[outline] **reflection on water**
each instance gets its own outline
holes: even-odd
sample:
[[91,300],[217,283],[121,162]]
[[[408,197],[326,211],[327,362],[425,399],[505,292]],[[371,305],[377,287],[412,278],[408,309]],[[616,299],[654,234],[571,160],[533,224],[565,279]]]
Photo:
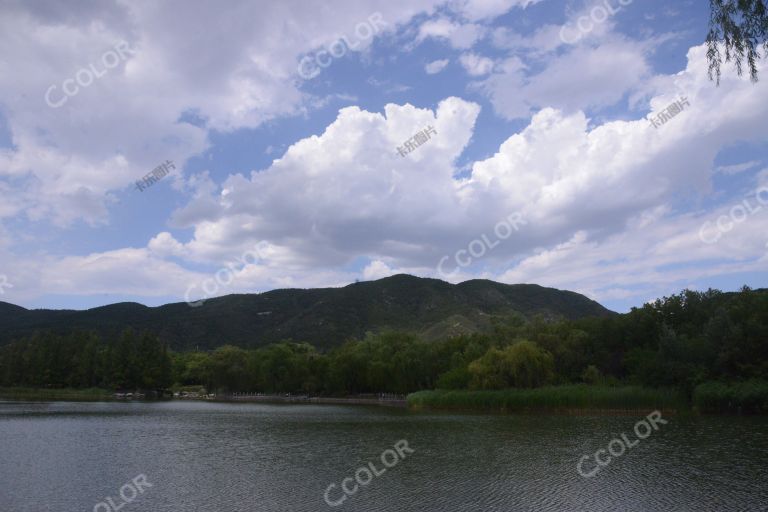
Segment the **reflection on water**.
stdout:
[[[591,511],[768,510],[768,418],[734,417],[668,417],[669,423],[589,479],[580,477],[575,467],[582,455],[590,455],[633,427],[641,417],[486,416],[411,412],[386,408],[297,405],[227,404],[187,402],[145,403],[40,403],[0,402],[0,512],[89,512],[107,497],[117,497],[120,487],[142,473],[153,486],[122,508],[120,512],[210,511],[309,512],[337,510],[374,512],[385,511]],[[415,452],[351,496],[340,507],[330,508],[322,497],[330,483],[338,484],[403,438]]]

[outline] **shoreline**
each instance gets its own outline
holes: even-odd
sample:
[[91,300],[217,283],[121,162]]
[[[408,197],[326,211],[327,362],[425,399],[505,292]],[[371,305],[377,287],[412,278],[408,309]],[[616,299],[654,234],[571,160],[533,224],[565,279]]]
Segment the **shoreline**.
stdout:
[[352,397],[346,398],[322,397],[292,397],[270,396],[249,396],[244,397],[234,397],[210,399],[210,401],[229,403],[275,403],[298,404],[340,405],[372,405],[401,408],[409,408],[407,399],[397,400],[369,398],[356,398]]
[[[527,415],[580,416],[633,416],[657,409],[663,414],[671,416],[688,413],[697,413],[692,410],[683,410],[662,408],[658,409],[650,408],[560,408],[538,407],[510,410],[502,408],[476,407],[420,406],[409,405],[407,400],[389,400],[317,397],[302,399],[298,398],[264,397],[240,398],[190,398],[118,399],[111,396],[95,397],[73,394],[64,395],[58,394],[49,395],[42,393],[31,395],[8,395],[0,392],[0,402],[21,402],[28,401],[51,402],[105,402],[128,403],[181,402],[239,403],[255,403],[279,405],[339,405],[388,407],[419,413],[438,413],[479,415]],[[725,413],[724,415],[738,415]]]
[[560,396],[557,400],[539,396],[534,400],[528,395],[524,401],[519,399],[532,390],[508,390],[495,392],[443,391],[422,391],[410,394],[406,398],[394,397],[379,398],[371,397],[320,397],[272,395],[245,395],[237,396],[225,395],[179,398],[142,398],[136,399],[116,398],[114,392],[100,389],[77,390],[67,389],[56,390],[0,388],[0,401],[79,402],[149,402],[193,401],[198,402],[283,404],[288,405],[351,405],[388,407],[412,412],[460,414],[585,416],[634,416],[652,411],[659,411],[666,416],[685,415],[742,416],[761,416],[761,412],[734,410],[708,410],[677,400],[639,400],[633,404],[630,399],[625,403],[594,397],[588,400]]
[[115,392],[104,390],[81,390],[63,389],[59,390],[20,388],[0,388],[0,401],[39,401],[62,402],[161,402],[186,401],[228,403],[256,403],[291,404],[348,405],[372,405],[408,409],[407,399],[388,399],[349,397],[316,397],[272,395],[250,396],[233,396],[191,397],[119,398],[115,396]]
[[[696,415],[703,415],[705,414],[690,408],[665,408],[643,407],[612,408],[564,407],[533,407],[517,409],[470,407],[408,406],[409,410],[416,412],[443,413],[491,415],[550,416],[605,416],[617,417],[621,416],[632,417],[658,411],[665,416]],[[736,416],[736,413],[708,414],[705,415],[731,415]]]

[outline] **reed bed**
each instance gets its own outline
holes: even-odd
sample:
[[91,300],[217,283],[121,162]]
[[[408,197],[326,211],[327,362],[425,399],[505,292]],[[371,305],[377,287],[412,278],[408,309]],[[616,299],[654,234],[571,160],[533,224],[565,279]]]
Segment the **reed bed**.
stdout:
[[98,388],[82,389],[53,389],[31,388],[17,388],[0,388],[0,399],[19,400],[60,400],[83,401],[100,401],[112,399],[112,393],[107,390]]
[[571,412],[577,414],[592,411],[614,412],[656,409],[671,411],[682,409],[688,409],[689,405],[683,393],[672,389],[654,389],[635,386],[626,386],[614,387],[577,384],[577,385],[552,386],[530,389],[511,389],[495,391],[445,390],[421,391],[407,396],[408,406],[414,409],[459,409],[496,410],[506,412],[542,411]]
[[730,384],[718,382],[710,382],[699,385],[694,389],[693,402],[696,408],[703,412],[723,412],[768,413],[768,382],[761,380],[752,380]]

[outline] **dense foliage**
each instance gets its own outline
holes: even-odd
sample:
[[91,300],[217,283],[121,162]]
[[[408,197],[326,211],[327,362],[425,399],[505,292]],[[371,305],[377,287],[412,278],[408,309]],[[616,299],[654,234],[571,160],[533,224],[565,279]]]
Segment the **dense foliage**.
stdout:
[[94,334],[78,333],[62,337],[47,333],[39,334],[0,349],[0,385],[5,387],[64,388],[92,388],[162,390],[172,385],[171,360],[168,350],[155,337],[145,334],[137,337],[131,330],[127,330],[113,343],[102,342]]
[[252,392],[289,392],[334,395],[387,392],[404,393],[430,389],[489,390],[583,383],[606,386],[628,384],[654,388],[675,388],[707,409],[726,409],[741,406],[756,410],[765,405],[764,381],[768,380],[768,291],[744,289],[737,293],[686,291],[637,308],[626,315],[555,321],[512,314],[495,323],[491,333],[458,336],[430,342],[408,333],[394,332],[365,336],[322,353],[307,343],[281,342],[252,350],[226,345],[209,352],[195,351],[168,353],[154,336],[126,333],[114,342],[101,342],[92,335],[62,336],[38,335],[0,349],[0,386],[147,388],[162,388],[174,383],[181,386],[202,385],[210,390]]

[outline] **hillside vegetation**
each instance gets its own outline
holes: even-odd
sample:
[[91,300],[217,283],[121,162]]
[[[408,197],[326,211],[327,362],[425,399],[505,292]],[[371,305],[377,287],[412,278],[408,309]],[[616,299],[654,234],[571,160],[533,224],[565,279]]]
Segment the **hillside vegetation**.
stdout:
[[82,311],[60,310],[27,310],[18,306],[0,303],[0,345],[41,330],[49,330],[58,334],[67,334],[77,330],[91,331],[103,338],[117,339],[126,328],[155,335],[174,350],[200,349],[205,350],[228,344],[244,347],[258,347],[285,340],[309,343],[320,348],[331,348],[353,338],[361,338],[368,332],[392,330],[412,332],[428,339],[437,339],[452,335],[491,331],[491,317],[519,313],[529,318],[538,314],[548,318],[574,319],[589,316],[607,316],[612,314],[599,304],[577,293],[532,285],[509,285],[483,280],[474,280],[455,285],[438,280],[399,275],[375,281],[356,283],[342,288],[273,290],[262,294],[232,295],[209,300],[199,307],[179,303],[153,308],[134,303],[122,303]]
[[[80,333],[63,337],[41,333],[0,348],[0,387],[157,389],[173,383],[184,386],[201,385],[220,392],[285,392],[333,395],[388,392],[402,394],[431,390],[457,390],[461,393],[424,392],[411,401],[424,406],[488,404],[515,405],[601,404],[605,406],[694,403],[702,410],[768,412],[768,290],[743,290],[736,293],[686,291],[637,308],[627,314],[566,320],[513,313],[493,320],[491,331],[427,340],[411,333],[388,331],[351,340],[326,351],[307,343],[281,342],[251,350],[227,344],[210,351],[168,351],[155,335],[126,332],[116,340],[101,339],[94,334]],[[563,391],[553,387],[583,384]]]

